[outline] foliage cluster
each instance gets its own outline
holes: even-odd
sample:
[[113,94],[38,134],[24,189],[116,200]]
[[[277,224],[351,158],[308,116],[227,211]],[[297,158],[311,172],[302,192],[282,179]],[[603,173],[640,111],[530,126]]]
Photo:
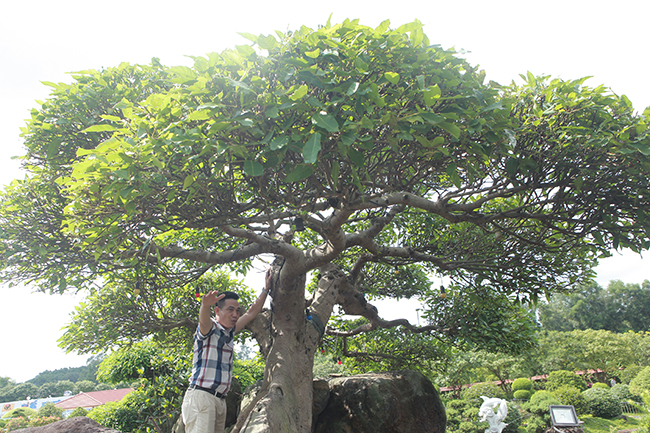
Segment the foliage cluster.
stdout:
[[[483,401],[474,399],[457,399],[446,402],[447,426],[448,433],[483,433],[488,426],[487,422],[479,422],[479,417],[478,415],[480,407]],[[516,433],[518,428],[522,421],[522,417],[518,406],[514,403],[508,402],[508,415],[504,421],[507,425],[503,432],[508,433]]]
[[558,331],[587,330],[605,330],[620,333],[629,331],[636,332],[648,331],[648,324],[650,320],[650,281],[645,281],[641,284],[625,283],[619,280],[609,281],[608,287],[604,289],[596,283],[592,282],[579,286],[577,290],[568,294],[558,294],[552,297],[549,303],[542,303],[538,305],[539,316],[543,329]]
[[630,391],[636,394],[640,394],[644,392],[650,392],[650,364],[639,371],[637,375],[630,381]]
[[572,386],[581,391],[587,390],[588,386],[582,377],[572,371],[562,370],[557,370],[550,373],[545,383],[545,389],[552,392],[563,386]]
[[622,413],[621,402],[609,389],[593,387],[583,392],[583,394],[587,407],[587,411],[594,416],[598,417],[611,419],[621,415]]

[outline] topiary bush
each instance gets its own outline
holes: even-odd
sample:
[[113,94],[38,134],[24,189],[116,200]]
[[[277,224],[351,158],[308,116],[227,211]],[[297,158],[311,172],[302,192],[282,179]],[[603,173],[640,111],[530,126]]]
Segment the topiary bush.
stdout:
[[587,412],[594,416],[609,419],[617,417],[622,414],[621,402],[609,389],[599,388],[598,387],[589,389],[583,392],[587,407]]
[[606,384],[601,382],[594,382],[591,387],[594,388],[602,388],[607,389],[611,388]]
[[565,385],[552,392],[557,397],[561,404],[566,405],[572,405],[575,409],[578,414],[583,414],[588,413],[586,402],[585,398],[580,390],[573,386]]
[[495,384],[486,382],[487,383],[481,383],[475,384],[465,390],[462,395],[462,399],[469,400],[478,401],[482,402],[481,396],[492,398],[499,398],[504,399],[506,396],[502,389]]
[[556,405],[561,404],[558,398],[554,394],[549,391],[538,391],[532,395],[530,401],[521,405],[522,409],[523,409],[536,415],[548,415],[548,409],[549,405]]
[[573,372],[564,370],[558,370],[550,373],[546,382],[545,387],[547,391],[553,391],[564,385],[574,386],[575,387],[582,391],[586,390],[588,387],[586,382],[580,376]]
[[519,390],[523,390],[532,391],[533,387],[533,383],[530,379],[526,378],[518,378],[513,381],[511,388],[513,392],[515,392]]
[[641,395],[645,391],[650,391],[650,366],[648,366],[639,371],[639,372],[630,382],[630,391],[635,394]]
[[514,391],[513,395],[514,399],[519,400],[529,400],[532,395],[532,391],[525,389],[520,389],[515,391]]

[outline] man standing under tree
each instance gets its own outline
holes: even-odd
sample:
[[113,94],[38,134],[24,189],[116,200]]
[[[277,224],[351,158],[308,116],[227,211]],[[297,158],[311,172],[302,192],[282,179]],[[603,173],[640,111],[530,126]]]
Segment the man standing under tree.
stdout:
[[[257,299],[244,315],[240,315],[239,297],[236,293],[212,291],[202,297],[199,315],[199,325],[194,336],[193,364],[189,387],[185,394],[182,406],[182,417],[186,433],[224,433],[227,407],[225,398],[231,384],[233,360],[234,334],[240,331],[261,312],[271,286],[271,273],[269,269],[266,275],[265,287]],[[210,307],[216,303],[215,318],[211,317]]]

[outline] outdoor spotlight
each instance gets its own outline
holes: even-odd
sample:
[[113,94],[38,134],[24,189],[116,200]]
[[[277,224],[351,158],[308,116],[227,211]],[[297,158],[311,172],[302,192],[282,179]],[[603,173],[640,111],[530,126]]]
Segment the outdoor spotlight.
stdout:
[[580,423],[578,419],[575,411],[574,406],[568,405],[550,405],[549,409],[553,426],[562,427],[579,427]]

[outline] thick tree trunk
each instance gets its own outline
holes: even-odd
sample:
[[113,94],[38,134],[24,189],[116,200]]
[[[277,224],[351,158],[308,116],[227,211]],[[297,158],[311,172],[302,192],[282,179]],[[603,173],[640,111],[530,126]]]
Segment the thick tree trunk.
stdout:
[[323,275],[310,307],[312,317],[309,321],[305,314],[306,302],[304,296],[305,276],[296,277],[288,272],[280,278],[277,290],[273,294],[271,326],[271,344],[266,355],[265,379],[256,399],[248,407],[243,409],[233,433],[310,433],[312,428],[313,380],[313,361],[315,351],[322,335],[323,329],[319,329],[320,324],[326,324],[331,314],[338,292],[337,280],[345,275],[333,266],[320,270]]

